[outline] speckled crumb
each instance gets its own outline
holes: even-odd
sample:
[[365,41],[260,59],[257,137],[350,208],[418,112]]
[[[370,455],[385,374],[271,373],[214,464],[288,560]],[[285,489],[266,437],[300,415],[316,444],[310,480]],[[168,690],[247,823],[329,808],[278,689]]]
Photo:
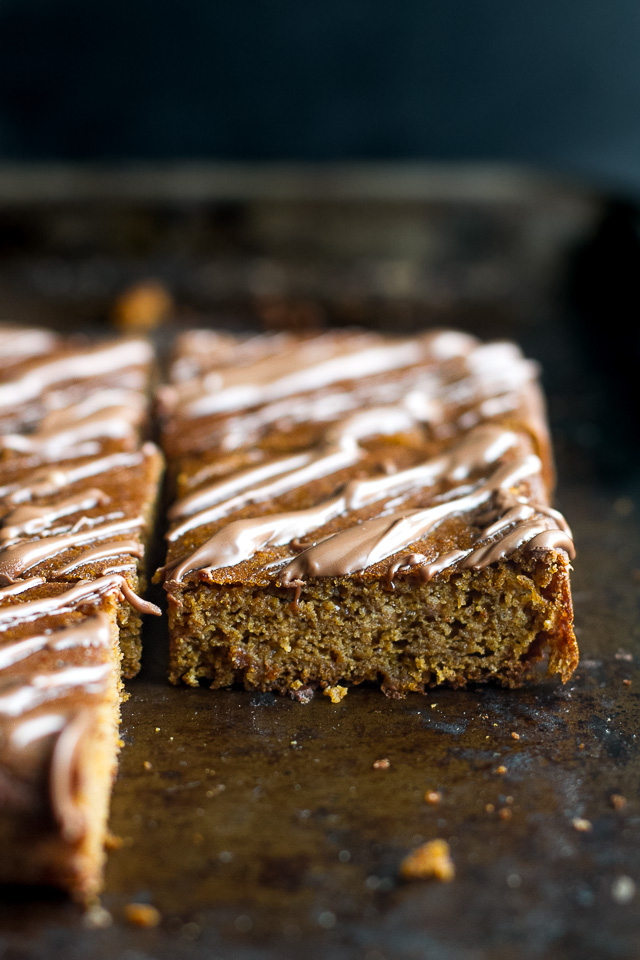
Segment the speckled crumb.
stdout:
[[93,930],[100,929],[104,929],[110,926],[113,922],[112,914],[97,902],[89,907],[84,913],[82,919],[82,926],[86,929]]
[[583,818],[577,817],[572,820],[572,825],[574,829],[578,832],[586,833],[591,832],[593,828],[592,824],[590,820]]
[[400,866],[400,876],[405,879],[426,879],[430,878],[447,883],[453,881],[455,877],[455,867],[450,852],[449,844],[444,839],[435,839],[421,845],[406,856]]
[[154,927],[158,926],[161,920],[161,915],[158,909],[151,905],[138,903],[130,903],[125,908],[124,912],[126,921],[133,926],[146,927]]
[[323,692],[325,696],[329,697],[333,703],[339,703],[348,694],[348,688],[344,686],[335,685],[326,687]]
[[342,688],[365,682],[379,684],[388,697],[399,697],[444,683],[454,687],[491,681],[515,688],[536,675],[536,665],[548,650],[548,673],[558,673],[566,681],[577,663],[577,653],[568,614],[569,594],[567,566],[560,557],[549,562],[534,560],[508,561],[480,571],[464,571],[441,581],[419,582],[408,575],[389,591],[384,579],[322,578],[307,583],[294,610],[291,604],[291,590],[274,584],[220,584],[186,579],[171,586],[169,612],[171,638],[170,679],[196,685],[207,679],[214,689],[241,683],[248,689],[273,690],[306,703],[318,687],[334,702]]

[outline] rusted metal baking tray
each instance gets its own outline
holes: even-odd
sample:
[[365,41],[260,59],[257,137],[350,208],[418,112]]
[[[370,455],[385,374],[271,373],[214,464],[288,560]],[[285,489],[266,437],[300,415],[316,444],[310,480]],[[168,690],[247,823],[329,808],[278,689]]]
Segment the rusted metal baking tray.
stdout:
[[[103,903],[113,922],[91,930],[78,907],[44,893],[4,890],[0,911],[0,956],[5,960],[75,960],[318,958],[372,960],[629,959],[640,955],[640,759],[638,755],[640,672],[640,475],[637,440],[604,375],[584,346],[585,331],[562,291],[573,249],[588,236],[599,213],[597,201],[581,192],[505,171],[192,171],[69,172],[0,174],[0,304],[3,316],[87,329],[107,324],[114,298],[128,285],[154,276],[173,296],[175,323],[293,324],[302,316],[315,322],[368,322],[395,330],[434,320],[466,327],[482,335],[514,337],[543,364],[559,471],[558,503],[573,525],[578,551],[573,582],[581,665],[566,688],[554,682],[516,692],[497,689],[443,690],[392,702],[373,689],[355,689],[337,706],[320,696],[306,706],[268,694],[171,688],[165,679],[166,641],[163,623],[148,623],[143,674],[127,686],[120,770],[113,797],[111,828],[123,843],[109,855]],[[454,883],[401,882],[397,867],[408,849],[437,836],[449,841],[457,872]],[[151,902],[161,913],[159,927],[134,929],[123,917],[130,902]],[[424,802],[428,789],[442,792],[440,805]],[[387,770],[372,766],[387,757]]]

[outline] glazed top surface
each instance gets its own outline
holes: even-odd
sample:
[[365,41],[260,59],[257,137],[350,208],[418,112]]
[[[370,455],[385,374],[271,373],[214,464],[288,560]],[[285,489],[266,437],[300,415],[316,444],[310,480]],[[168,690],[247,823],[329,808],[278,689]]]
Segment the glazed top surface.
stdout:
[[75,839],[85,827],[76,803],[77,784],[76,769],[78,752],[97,724],[96,710],[105,702],[116,703],[120,655],[115,624],[116,604],[127,600],[143,612],[160,613],[159,609],[136,596],[122,576],[115,574],[73,584],[47,583],[40,577],[27,578],[0,588],[0,800],[3,810],[53,819],[69,839]]
[[154,500],[162,463],[161,455],[153,444],[147,443],[138,451],[121,451],[100,456],[79,459],[60,465],[38,466],[20,470],[13,460],[0,469],[0,581],[7,583],[16,578],[35,575],[71,580],[113,572],[124,573],[133,584],[148,532],[149,509]]
[[[195,331],[179,339],[171,372],[174,383],[158,392],[163,422],[163,444],[171,460],[207,452],[215,456],[254,446],[276,450],[320,444],[327,426],[370,408],[399,408],[405,424],[417,424],[434,439],[446,439],[482,420],[511,414],[519,416],[545,440],[546,434],[536,382],[537,366],[524,358],[514,343],[483,344],[469,335],[452,331],[434,331],[415,338],[390,339],[376,334],[350,331],[303,337],[281,334],[236,341],[235,358],[230,336]],[[181,344],[186,344],[186,356],[180,356]]]
[[80,338],[54,338],[46,351],[47,331],[25,331],[14,333],[0,329],[0,457],[31,456],[46,462],[93,454],[110,449],[133,449],[137,444],[147,411],[146,393],[149,383],[152,352],[150,344],[140,339],[123,339],[95,344],[86,343]]
[[537,369],[512,343],[485,344],[455,331],[436,331],[412,338],[394,339],[351,331],[304,337],[275,335],[232,343],[229,337],[195,331],[183,338],[172,367],[174,384],[161,392],[167,449],[182,467],[178,482],[179,499],[170,512],[169,553],[165,574],[170,588],[184,578],[224,583],[251,582],[299,586],[313,576],[387,576],[413,570],[428,579],[455,569],[484,566],[518,550],[574,552],[564,518],[548,507],[551,464]]
[[0,556],[0,582],[41,574],[50,579],[72,580],[112,572],[123,573],[134,586],[163,460],[154,444],[141,444],[141,433],[147,418],[149,400],[147,395],[153,352],[147,340],[128,338],[91,343],[82,337],[60,337],[44,330],[0,327],[0,356],[7,364],[0,372]]
[[85,827],[76,803],[77,780],[76,771],[80,742],[96,722],[96,712],[106,700],[116,701],[118,677],[118,653],[114,620],[119,581],[70,588],[60,584],[44,584],[40,578],[32,578],[0,589],[0,787],[3,810],[37,818],[40,827],[49,824],[74,840]]
[[146,341],[126,339],[91,345],[78,338],[59,338],[45,331],[0,327],[0,690],[0,802],[4,811],[35,818],[39,829],[48,825],[72,842],[87,828],[77,802],[80,757],[90,743],[106,703],[113,712],[115,746],[120,654],[115,623],[119,604],[128,603],[142,613],[160,614],[160,609],[140,598],[133,590],[163,461],[159,450],[152,443],[139,443],[147,413],[151,350]]
[[17,366],[30,358],[41,357],[55,349],[60,341],[59,336],[51,330],[40,328],[29,328],[8,324],[0,324],[0,376],[7,377],[10,369]]

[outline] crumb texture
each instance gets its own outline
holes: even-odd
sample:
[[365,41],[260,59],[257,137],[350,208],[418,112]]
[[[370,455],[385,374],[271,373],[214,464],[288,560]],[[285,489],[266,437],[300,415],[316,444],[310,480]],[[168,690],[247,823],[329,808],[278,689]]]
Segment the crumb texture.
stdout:
[[379,683],[387,696],[401,696],[443,683],[456,687],[493,680],[514,688],[531,676],[535,665],[547,653],[549,671],[568,678],[577,663],[577,650],[566,612],[567,569],[560,559],[554,571],[541,563],[530,563],[526,571],[510,561],[475,573],[467,572],[439,581],[418,584],[410,578],[398,580],[391,591],[380,581],[318,580],[306,584],[294,608],[291,590],[230,587],[203,584],[181,592],[180,604],[170,604],[171,644],[171,680],[194,684],[204,679],[216,688],[240,682],[250,689],[288,691],[305,684],[330,690],[364,682]]

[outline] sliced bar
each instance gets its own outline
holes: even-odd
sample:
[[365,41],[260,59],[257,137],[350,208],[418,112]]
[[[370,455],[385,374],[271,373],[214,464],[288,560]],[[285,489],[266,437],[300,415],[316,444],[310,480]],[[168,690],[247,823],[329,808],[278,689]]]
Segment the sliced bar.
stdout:
[[134,449],[139,443],[147,422],[148,399],[153,351],[146,340],[123,338],[109,342],[90,343],[81,338],[56,338],[50,351],[24,356],[19,363],[10,363],[20,345],[20,339],[9,335],[3,337],[0,327],[0,457],[30,456],[42,462],[57,462],[64,459],[120,449]]
[[162,391],[163,443],[176,485],[165,577],[171,629],[170,679],[273,690],[308,699],[319,686],[334,696],[338,688],[365,681],[379,682],[387,695],[398,696],[444,682],[457,686],[491,679],[515,687],[532,674],[534,664],[546,653],[549,671],[567,679],[577,664],[568,573],[574,546],[565,520],[549,506],[554,473],[536,367],[511,343],[483,344],[466,334],[438,331],[399,340],[353,331],[299,337],[282,335],[237,340],[198,330],[178,342],[171,386]]
[[[162,455],[154,444],[146,443],[139,450],[118,452],[69,462],[57,469],[37,467],[19,469],[20,458],[0,465],[0,583],[9,583],[17,578],[40,576],[51,582],[91,579],[113,572],[122,573],[135,593],[141,593],[146,587],[146,574],[143,562],[152,532],[163,465]],[[134,676],[140,668],[141,646],[141,616],[128,604],[122,604],[117,612],[123,656],[122,669],[125,677]]]
[[[34,574],[52,582],[94,578],[110,572],[121,572],[136,592],[144,588],[146,576],[143,561],[152,530],[163,467],[162,455],[152,443],[142,443],[148,420],[152,351],[148,341],[128,338],[92,344],[80,337],[56,337],[49,333],[50,349],[46,351],[47,332],[0,328],[0,357],[6,361],[0,372],[0,424],[5,428],[0,440],[0,584]],[[124,676],[131,677],[140,669],[140,614],[123,603],[118,610]]]
[[118,751],[119,695],[119,650],[116,617],[118,606],[126,597],[141,610],[160,612],[135,596],[121,576],[113,575],[75,585],[47,584],[40,578],[31,578],[0,589],[0,877],[0,882],[56,885],[84,901],[98,891],[101,881],[109,800]]
[[85,901],[99,890],[101,881],[109,797],[116,766],[121,675],[130,676],[139,670],[141,613],[161,613],[137,595],[144,582],[143,557],[151,534],[163,463],[159,449],[143,440],[148,414],[152,351],[145,341],[126,340],[89,345],[82,338],[60,338],[45,331],[23,331],[0,329],[0,591],[0,837],[3,852],[0,881],[56,885]]

